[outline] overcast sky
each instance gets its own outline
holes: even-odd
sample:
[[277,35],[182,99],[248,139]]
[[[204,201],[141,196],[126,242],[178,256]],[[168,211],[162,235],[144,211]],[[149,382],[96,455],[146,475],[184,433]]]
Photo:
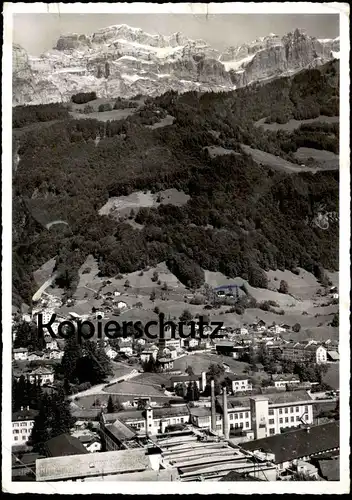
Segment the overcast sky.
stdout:
[[309,35],[321,38],[333,38],[339,36],[339,16],[335,14],[328,15],[322,14],[279,14],[273,15],[233,14],[205,16],[196,15],[156,14],[62,14],[15,14],[13,18],[14,33],[13,41],[21,45],[32,55],[38,55],[54,47],[60,35],[72,32],[90,34],[101,28],[117,24],[125,24],[142,29],[152,34],[170,35],[178,30],[191,39],[203,39],[215,48],[221,50],[228,46],[251,41],[258,37],[267,35],[271,33],[282,35],[297,28],[305,29]]

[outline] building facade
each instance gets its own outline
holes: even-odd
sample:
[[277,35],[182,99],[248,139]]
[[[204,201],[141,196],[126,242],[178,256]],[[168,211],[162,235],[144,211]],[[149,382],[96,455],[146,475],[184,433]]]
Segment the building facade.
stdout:
[[22,407],[20,411],[14,412],[12,414],[12,445],[21,445],[26,444],[30,437],[32,430],[34,426],[34,420],[38,413],[36,410],[31,409],[27,406],[26,408]]
[[13,359],[16,361],[20,361],[27,360],[28,358],[28,349],[26,348],[15,348],[17,349],[13,349]]
[[297,343],[295,344],[289,344],[281,346],[280,350],[282,358],[296,362],[304,362],[308,361],[313,362],[319,364],[323,364],[327,362],[327,350],[321,345],[313,345],[315,344],[306,345]]
[[243,392],[250,391],[253,389],[252,383],[249,379],[248,376],[242,375],[231,374],[227,374],[226,376],[231,382],[232,392],[235,393],[239,393]]
[[[313,407],[314,401],[306,391],[292,391],[294,392],[276,393],[272,394],[240,398],[236,397],[228,397],[227,406],[228,421],[230,433],[237,430],[245,432],[253,431],[254,435],[264,437],[280,433],[282,429],[291,428],[296,428],[302,425],[313,423]],[[197,427],[211,429],[211,410],[208,408],[194,408],[190,410],[191,414],[191,422]],[[223,433],[223,416],[226,409],[224,409],[222,397],[216,399],[216,427],[214,431],[221,434]]]
[[298,376],[293,374],[276,374],[272,375],[272,381],[275,388],[280,389],[286,389],[287,384],[288,385],[296,385],[300,383],[300,380]]

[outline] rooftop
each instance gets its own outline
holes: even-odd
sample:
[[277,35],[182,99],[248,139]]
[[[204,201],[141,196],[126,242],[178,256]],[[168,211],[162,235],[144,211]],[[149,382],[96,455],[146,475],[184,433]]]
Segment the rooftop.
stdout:
[[316,454],[339,447],[339,422],[333,422],[325,424],[311,427],[309,429],[303,428],[261,439],[244,443],[240,446],[245,450],[252,451],[259,450],[267,453],[271,453],[275,455],[275,463],[277,464]]
[[163,418],[186,415],[189,415],[189,410],[186,404],[185,406],[180,406],[168,408],[168,407],[153,408],[153,418]]
[[51,367],[39,366],[30,372],[31,375],[46,375],[53,374],[54,372],[54,371]]
[[149,468],[149,459],[144,449],[135,449],[114,451],[102,452],[94,454],[89,453],[85,450],[86,453],[73,456],[64,456],[37,460],[36,464],[37,480],[40,481],[61,480],[75,478],[86,478],[105,475],[139,471],[143,471]]
[[327,355],[332,359],[337,361],[338,359],[339,361],[339,353],[336,351],[327,351]]
[[101,413],[101,409],[73,409],[72,412],[72,416],[80,420],[84,420],[86,419],[90,420],[93,419],[97,419],[100,413]]
[[298,375],[292,374],[273,374],[272,376],[272,380],[275,381],[290,381],[295,380],[299,381],[299,379]]
[[145,420],[144,411],[140,410],[126,410],[128,411],[123,411],[116,413],[108,414],[104,415],[105,421],[108,422],[114,422],[118,419],[119,421],[124,422],[130,420]]
[[216,342],[216,348],[220,347],[231,348],[234,346],[233,342],[219,341],[221,342]]
[[131,439],[133,439],[136,435],[135,431],[134,431],[129,427],[119,420],[118,419],[112,424],[110,424],[106,425],[105,429],[120,441],[125,441]]
[[34,420],[37,415],[38,415],[38,411],[33,409],[23,409],[12,413],[12,421],[19,421],[30,420]]
[[45,448],[49,456],[54,457],[62,457],[81,454],[88,453],[86,449],[80,441],[79,439],[72,436],[69,434],[65,433],[48,440],[45,444]]
[[211,415],[211,411],[210,408],[202,407],[193,407],[195,408],[191,408],[190,411],[191,416],[202,417],[210,416]]
[[249,376],[247,375],[239,375],[231,373],[225,373],[224,377],[227,378],[232,381],[243,380],[248,380],[249,378]]
[[166,481],[168,482],[173,481],[179,481],[179,476],[176,468],[169,468],[156,471],[147,469],[147,470],[140,472],[127,473],[116,475],[116,474],[105,477],[87,478],[88,481],[104,480],[105,481],[125,481],[123,482],[130,481]]
[[41,458],[45,458],[44,456],[38,453],[34,453],[30,452],[29,453],[19,454],[19,456],[18,457],[13,454],[12,455],[12,466],[22,467],[27,466],[34,464],[35,464],[36,460]]
[[180,382],[193,381],[197,381],[199,380],[201,376],[199,375],[179,375],[181,376],[177,376],[171,377],[171,383]]
[[95,442],[100,442],[100,441],[99,437],[95,434],[96,435],[93,434],[89,435],[83,435],[77,436],[77,437],[82,444],[89,444]]
[[[309,402],[314,400],[310,396],[307,391],[303,390],[296,390],[298,391],[286,392],[272,392],[265,395],[265,399],[268,399],[268,404],[274,406],[284,404],[296,403],[301,402]],[[250,398],[254,398],[258,399],[260,395],[256,396],[234,397],[228,397],[228,409],[239,407],[250,407]],[[217,399],[219,405],[222,409],[222,398],[220,395]]]

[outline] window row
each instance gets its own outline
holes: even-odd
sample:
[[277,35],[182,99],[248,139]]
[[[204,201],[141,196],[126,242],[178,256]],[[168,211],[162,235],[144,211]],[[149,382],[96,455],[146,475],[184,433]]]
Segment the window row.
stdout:
[[249,412],[243,412],[239,413],[231,413],[229,414],[229,418],[230,420],[234,420],[246,418],[248,419],[249,417]]
[[[279,409],[279,413],[280,415],[284,413],[286,414],[289,413],[297,413],[301,412],[300,407],[298,406],[295,407],[291,406],[292,407],[280,408]],[[269,415],[274,415],[274,409],[269,409]],[[308,410],[308,406],[306,406],[305,405],[304,410],[307,414]]]

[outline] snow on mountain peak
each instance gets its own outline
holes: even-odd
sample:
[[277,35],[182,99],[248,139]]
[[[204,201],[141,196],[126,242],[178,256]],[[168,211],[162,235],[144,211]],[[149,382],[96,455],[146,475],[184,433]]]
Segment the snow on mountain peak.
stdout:
[[180,32],[167,35],[145,33],[142,29],[120,24],[100,29],[91,34],[70,33],[60,36],[55,48],[38,57],[31,57],[19,46],[13,45],[14,104],[39,103],[67,100],[76,92],[94,91],[101,97],[131,96],[140,93],[156,95],[171,89],[182,91],[198,89],[202,91],[215,90],[232,90],[254,81],[293,73],[313,64],[322,64],[337,56],[339,49],[339,37],[333,40],[326,39],[318,40],[307,35],[304,30],[296,30],[282,37],[271,33],[252,42],[229,48],[222,53],[210,46],[206,41],[189,39]]

